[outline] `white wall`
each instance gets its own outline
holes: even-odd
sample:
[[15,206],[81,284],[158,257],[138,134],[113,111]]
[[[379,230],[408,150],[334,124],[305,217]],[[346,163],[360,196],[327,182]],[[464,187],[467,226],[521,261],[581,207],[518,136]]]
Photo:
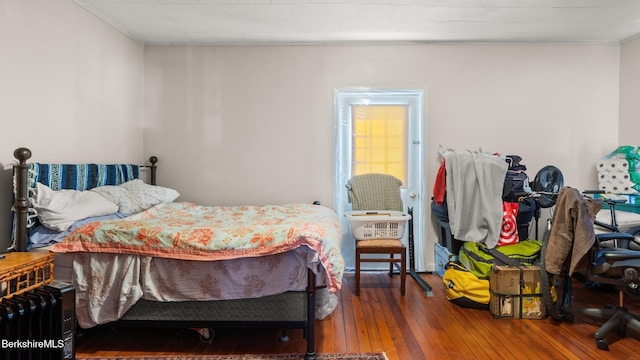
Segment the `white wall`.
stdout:
[[620,53],[620,116],[619,141],[621,145],[640,145],[640,102],[638,99],[640,92],[640,37],[622,44]]
[[50,162],[137,162],[142,160],[142,82],[143,46],[129,38],[68,0],[0,0],[0,169],[0,202],[2,210],[0,218],[0,251],[8,245],[11,198],[11,166],[14,161],[13,152],[16,147],[28,147],[33,151],[33,161]]
[[[427,45],[318,46],[146,46],[145,51],[144,152],[157,154],[160,159],[160,183],[180,189],[183,200],[222,205],[321,201],[325,204],[332,204],[333,148],[333,89],[342,87],[363,86],[425,89],[427,94],[426,137],[427,141],[426,170],[427,189],[431,189],[437,168],[436,151],[439,144],[465,149],[477,149],[522,155],[532,177],[543,165],[552,164],[563,170],[567,184],[584,189],[597,187],[595,162],[618,145],[618,45]],[[428,263],[433,261],[432,246],[425,246]],[[428,234],[430,243],[435,242],[435,234],[431,228]]]

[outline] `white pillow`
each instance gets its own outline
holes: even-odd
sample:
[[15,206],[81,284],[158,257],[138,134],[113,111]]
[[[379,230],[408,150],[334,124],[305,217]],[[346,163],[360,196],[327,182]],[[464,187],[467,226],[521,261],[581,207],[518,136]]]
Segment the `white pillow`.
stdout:
[[157,204],[164,202],[172,202],[180,195],[176,190],[159,186],[150,185],[145,183],[139,179],[135,179],[117,186],[100,186],[90,190],[97,193],[119,206],[119,211],[123,213],[135,213],[149,208]]
[[51,229],[59,231],[65,231],[75,222],[90,217],[112,214],[118,212],[118,205],[95,193],[87,191],[67,190],[63,190],[55,191],[43,184],[37,182],[36,189],[36,193],[33,205],[37,212],[38,218],[42,224]]

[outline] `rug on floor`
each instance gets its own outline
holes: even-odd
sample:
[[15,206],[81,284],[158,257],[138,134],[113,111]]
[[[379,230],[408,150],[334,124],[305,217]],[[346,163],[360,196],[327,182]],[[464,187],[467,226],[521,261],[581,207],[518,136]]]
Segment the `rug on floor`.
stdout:
[[[96,357],[76,357],[76,360],[300,360],[305,358],[303,354],[272,354],[268,355],[167,355],[149,356],[145,355],[131,356],[118,356]],[[387,360],[385,353],[363,353],[361,354],[351,353],[349,354],[316,354],[316,360]]]

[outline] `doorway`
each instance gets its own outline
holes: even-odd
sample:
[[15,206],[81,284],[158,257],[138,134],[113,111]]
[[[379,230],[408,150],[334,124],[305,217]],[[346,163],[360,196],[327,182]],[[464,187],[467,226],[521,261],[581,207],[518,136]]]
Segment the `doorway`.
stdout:
[[[420,272],[425,270],[424,242],[425,226],[424,142],[424,90],[366,89],[336,89],[334,96],[335,152],[334,175],[334,208],[342,222],[343,230],[342,252],[348,269],[354,268],[355,258],[354,241],[350,233],[344,213],[351,210],[345,185],[351,176],[361,173],[374,172],[392,174],[403,181],[401,193],[405,209],[413,208],[414,253],[415,269]],[[403,241],[407,246],[407,231]]]

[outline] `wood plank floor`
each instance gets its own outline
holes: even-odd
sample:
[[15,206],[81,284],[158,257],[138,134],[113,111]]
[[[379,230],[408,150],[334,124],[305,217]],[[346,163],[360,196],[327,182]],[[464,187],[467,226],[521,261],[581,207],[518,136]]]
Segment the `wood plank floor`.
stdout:
[[[598,350],[592,335],[603,321],[576,315],[575,322],[557,324],[549,318],[542,320],[509,320],[493,318],[488,311],[461,308],[446,301],[440,277],[430,274],[421,275],[433,288],[434,297],[427,297],[413,279],[408,276],[406,296],[399,296],[399,277],[390,278],[384,273],[364,273],[361,280],[361,296],[353,295],[353,273],[346,273],[337,308],[330,316],[316,323],[316,344],[318,353],[385,352],[390,360],[437,359],[640,359],[640,334],[629,329],[625,338],[618,337],[615,331],[607,336],[611,351]],[[76,340],[77,356],[111,355],[218,354],[305,353],[306,345],[300,330],[292,330],[287,333],[290,339],[286,342],[278,341],[283,332],[270,329],[236,330],[216,329],[216,336],[210,344],[201,342],[196,333],[190,330],[178,331],[174,329],[135,329],[103,327],[88,330]],[[581,283],[574,281],[574,304],[599,307],[605,302],[614,304],[618,294],[604,289],[584,289]],[[630,297],[626,307],[637,313],[640,308]]]

